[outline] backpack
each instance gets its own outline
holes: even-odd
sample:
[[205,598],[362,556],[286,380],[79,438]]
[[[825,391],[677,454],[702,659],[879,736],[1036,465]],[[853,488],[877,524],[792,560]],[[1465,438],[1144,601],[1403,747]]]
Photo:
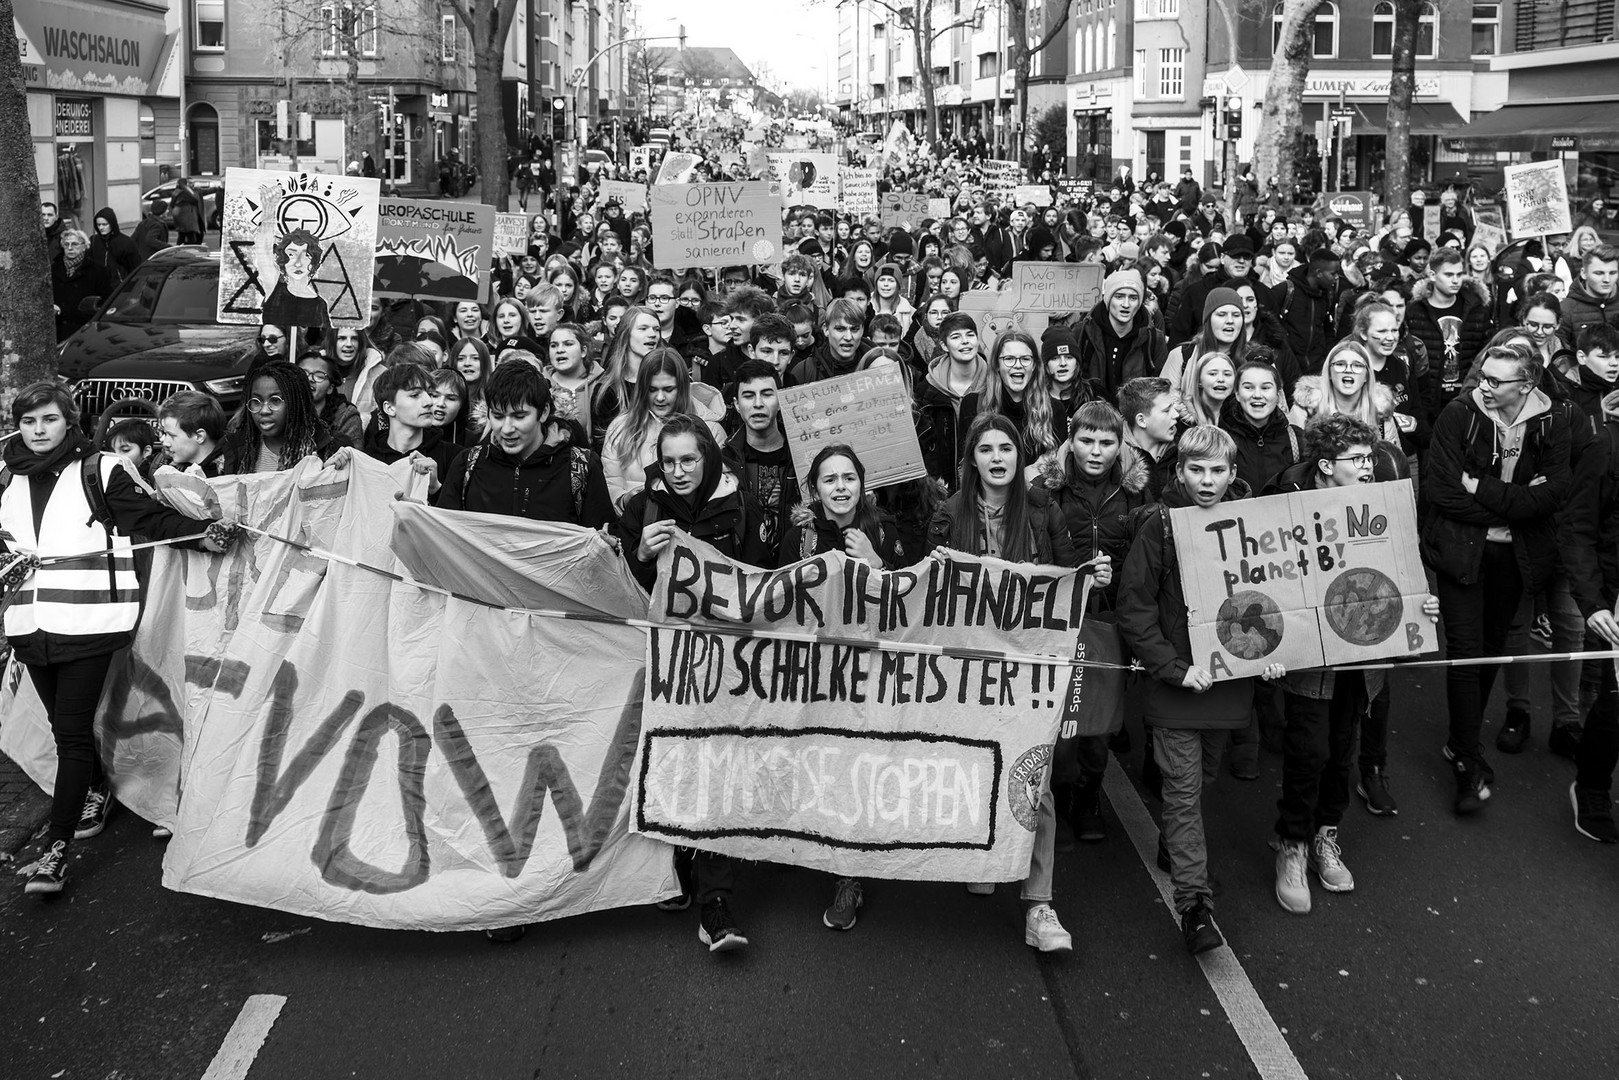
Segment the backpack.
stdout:
[[[588,480],[590,452],[580,447],[570,445],[569,478],[571,495],[576,519],[581,518]],[[461,501],[463,510],[466,506],[472,473],[488,448],[488,443],[479,443],[468,450],[461,486]]]

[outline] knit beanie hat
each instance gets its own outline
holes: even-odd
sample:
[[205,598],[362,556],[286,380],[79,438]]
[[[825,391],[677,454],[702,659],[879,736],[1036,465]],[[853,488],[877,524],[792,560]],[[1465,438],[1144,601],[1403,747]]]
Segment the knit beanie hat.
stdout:
[[1116,292],[1123,288],[1135,288],[1139,297],[1145,294],[1145,284],[1140,273],[1131,266],[1116,271],[1106,277],[1101,285],[1101,299],[1104,304],[1108,303]]
[[1235,289],[1227,287],[1219,287],[1210,291],[1205,302],[1203,310],[1203,318],[1206,322],[1217,309],[1223,306],[1233,306],[1242,311],[1243,305],[1242,299]]

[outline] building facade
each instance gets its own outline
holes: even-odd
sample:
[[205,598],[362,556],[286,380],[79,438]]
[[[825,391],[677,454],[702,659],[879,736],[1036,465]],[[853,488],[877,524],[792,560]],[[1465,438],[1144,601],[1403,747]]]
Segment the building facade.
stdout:
[[137,0],[14,0],[16,30],[24,77],[29,122],[42,201],[55,203],[62,215],[73,215],[87,232],[96,211],[109,206],[125,224],[139,220],[140,193],[178,170],[184,162],[181,129],[183,83],[179,62],[182,7]]
[[1131,6],[1112,0],[1076,0],[1071,18],[1069,44],[1070,70],[1066,77],[1066,106],[1069,118],[1067,174],[1103,183],[1118,175],[1119,168],[1132,165],[1135,145],[1133,81],[1130,68],[1134,27]]

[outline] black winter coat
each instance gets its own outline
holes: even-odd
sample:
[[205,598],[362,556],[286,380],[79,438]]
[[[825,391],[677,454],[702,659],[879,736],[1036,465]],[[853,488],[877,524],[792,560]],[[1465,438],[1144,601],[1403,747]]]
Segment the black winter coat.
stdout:
[[1454,304],[1448,308],[1434,308],[1429,301],[1432,289],[1431,282],[1418,283],[1407,309],[1406,329],[1423,343],[1429,360],[1429,381],[1426,396],[1431,408],[1438,411],[1457,395],[1477,353],[1481,350],[1491,333],[1490,310],[1481,285],[1465,283]]
[[1299,265],[1290,270],[1287,282],[1274,291],[1273,296],[1282,305],[1274,312],[1280,320],[1295,361],[1301,374],[1319,374],[1328,351],[1339,339],[1335,321],[1337,297],[1336,290],[1326,291],[1318,289],[1309,282],[1308,265]]
[[582,499],[575,499],[573,477],[575,448],[569,426],[554,425],[552,439],[520,462],[493,443],[481,448],[470,478],[466,474],[470,451],[460,451],[449,463],[435,503],[439,508],[518,517],[598,528],[615,522],[612,501],[598,455],[589,451],[585,469]]
[[1300,441],[1281,408],[1274,410],[1262,427],[1258,427],[1232,398],[1223,405],[1219,426],[1232,436],[1237,448],[1236,475],[1255,491],[1261,491],[1279,474],[1298,460]]
[[1144,466],[1126,472],[1119,461],[1101,482],[1092,482],[1081,474],[1066,448],[1041,460],[1041,471],[1033,486],[1042,488],[1065,526],[1074,552],[1075,565],[1083,565],[1099,554],[1107,554],[1114,572],[1111,585],[1093,590],[1102,608],[1111,608],[1115,601],[1119,575],[1133,539],[1133,522],[1137,511],[1153,502]]
[[[1066,524],[1060,511],[1053,507],[1046,491],[1037,485],[1028,490],[1028,506],[1029,526],[1036,555],[1028,562],[1064,567],[1076,566],[1077,562]],[[976,508],[966,506],[962,493],[957,492],[938,506],[928,529],[928,550],[951,546],[951,532],[954,521],[962,515],[977,513]],[[980,549],[966,554],[984,555]]]
[[1098,302],[1074,330],[1078,343],[1078,377],[1089,381],[1093,396],[1114,402],[1119,389],[1132,378],[1156,376],[1162,369],[1167,358],[1169,347],[1167,334],[1153,326],[1150,313],[1144,305],[1134,316],[1132,333],[1117,359],[1112,358],[1108,340],[1111,326],[1105,304]]
[[718,549],[724,555],[759,568],[774,568],[776,553],[767,542],[765,515],[754,498],[740,488],[735,477],[726,472],[710,496],[697,508],[667,489],[660,466],[654,463],[649,469],[645,487],[631,496],[618,520],[617,532],[627,565],[639,582],[650,591],[656,580],[657,562],[643,563],[637,553],[645,526],[660,521],[673,521],[680,529]]
[[1599,610],[1612,610],[1619,593],[1619,421],[1609,420],[1581,453],[1574,467],[1570,496],[1556,523],[1559,553],[1573,598],[1587,620]]

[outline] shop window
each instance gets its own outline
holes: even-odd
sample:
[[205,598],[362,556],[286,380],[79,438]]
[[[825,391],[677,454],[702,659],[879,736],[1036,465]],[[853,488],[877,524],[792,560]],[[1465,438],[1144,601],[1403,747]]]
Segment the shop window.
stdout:
[[[278,155],[291,152],[293,140],[289,139],[284,141],[277,139],[275,119],[258,119],[257,124],[258,152],[261,157]],[[302,158],[313,157],[316,153],[315,139],[297,139],[297,155]],[[291,125],[296,135],[297,119],[295,115],[291,119]]]
[[214,52],[223,51],[225,46],[225,0],[194,0],[193,50],[201,52]]
[[1471,29],[1472,37],[1471,54],[1476,56],[1497,55],[1500,50],[1501,16],[1501,4],[1497,3],[1473,4]]

